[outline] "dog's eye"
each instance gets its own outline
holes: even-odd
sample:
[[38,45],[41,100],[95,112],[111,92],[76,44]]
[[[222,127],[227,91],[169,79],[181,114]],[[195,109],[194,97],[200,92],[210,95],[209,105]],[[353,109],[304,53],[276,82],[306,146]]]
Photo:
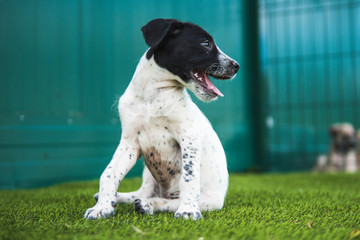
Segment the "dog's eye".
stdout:
[[210,48],[210,44],[208,40],[205,41],[200,43],[201,46],[208,48]]

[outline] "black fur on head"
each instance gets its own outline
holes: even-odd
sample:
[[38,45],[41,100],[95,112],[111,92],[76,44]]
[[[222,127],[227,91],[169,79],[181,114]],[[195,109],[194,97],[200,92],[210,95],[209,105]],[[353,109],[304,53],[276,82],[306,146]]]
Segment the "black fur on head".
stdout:
[[183,24],[175,19],[154,19],[141,28],[146,43],[150,48],[148,52],[147,53],[147,57],[149,60],[155,51],[167,37],[173,33],[177,33],[175,29],[181,29],[182,25]]
[[238,63],[227,56],[219,50],[211,36],[204,30],[200,27],[194,24],[186,22],[181,22],[174,19],[154,19],[141,28],[145,41],[150,48],[145,56],[149,59],[153,56],[156,63],[161,67],[166,69],[175,75],[179,76],[186,84],[193,80],[204,91],[200,94],[208,95],[207,99],[212,99],[222,95],[220,91],[212,84],[208,77],[209,76],[219,79],[229,79],[234,77],[237,72],[239,67]]

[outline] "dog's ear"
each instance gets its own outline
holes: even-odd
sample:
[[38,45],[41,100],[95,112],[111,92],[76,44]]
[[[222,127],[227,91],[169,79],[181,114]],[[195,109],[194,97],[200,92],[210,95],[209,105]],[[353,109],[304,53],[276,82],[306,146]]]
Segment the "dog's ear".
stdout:
[[339,130],[339,127],[337,125],[333,125],[329,127],[329,134],[331,137],[335,137],[337,134]]
[[180,32],[183,24],[175,19],[163,19],[159,18],[151,21],[141,28],[142,33],[146,43],[150,48],[150,49],[147,54],[147,58],[149,59],[151,57],[155,50],[161,43],[169,34],[175,35],[179,33]]

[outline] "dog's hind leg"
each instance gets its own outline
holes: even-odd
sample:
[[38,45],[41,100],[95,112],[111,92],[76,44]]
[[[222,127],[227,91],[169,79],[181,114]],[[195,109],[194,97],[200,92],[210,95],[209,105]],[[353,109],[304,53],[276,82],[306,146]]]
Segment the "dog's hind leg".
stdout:
[[[116,202],[117,204],[126,203],[133,203],[136,199],[143,198],[148,198],[156,196],[157,192],[156,190],[157,190],[158,185],[156,181],[151,174],[147,167],[145,166],[143,171],[142,178],[143,179],[141,187],[136,191],[132,192],[125,193],[117,192],[116,195]],[[97,201],[99,196],[99,192],[94,195],[95,200]]]
[[[152,215],[154,212],[163,211],[176,212],[180,205],[180,199],[151,198],[142,198],[135,200],[135,211],[142,214],[148,214]],[[207,211],[218,210],[222,208],[224,201],[224,195],[216,192],[209,192],[205,193],[201,193],[198,211],[186,211],[180,214],[175,212],[175,218],[181,217],[186,219],[191,218],[195,220],[202,218],[200,211]],[[192,209],[193,205],[188,209]]]

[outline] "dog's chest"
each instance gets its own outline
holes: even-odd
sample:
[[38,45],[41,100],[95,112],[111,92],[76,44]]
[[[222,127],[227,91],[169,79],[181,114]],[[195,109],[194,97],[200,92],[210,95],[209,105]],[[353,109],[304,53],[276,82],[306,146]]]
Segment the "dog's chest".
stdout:
[[166,190],[170,190],[171,185],[172,181],[179,176],[181,169],[181,151],[178,143],[173,139],[172,135],[168,132],[167,127],[160,123],[150,123],[145,126],[138,133],[138,139],[142,153],[144,157],[144,161],[146,165],[154,177],[161,186]]

